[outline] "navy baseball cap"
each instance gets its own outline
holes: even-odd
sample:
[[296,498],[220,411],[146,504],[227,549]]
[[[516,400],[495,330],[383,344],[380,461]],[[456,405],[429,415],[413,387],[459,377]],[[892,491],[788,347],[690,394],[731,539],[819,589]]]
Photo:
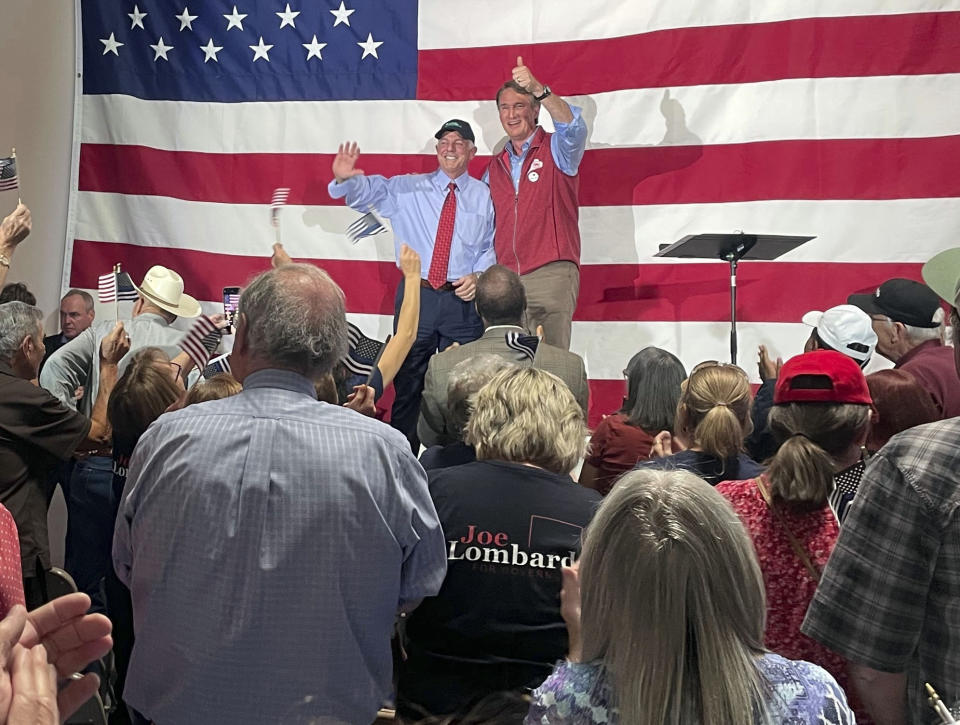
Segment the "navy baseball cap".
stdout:
[[895,322],[922,328],[939,328],[940,322],[933,319],[940,306],[939,296],[923,283],[903,278],[893,278],[881,284],[873,294],[854,294],[849,296],[847,302],[872,315],[876,314],[885,315]]
[[435,138],[439,139],[448,132],[456,132],[464,139],[475,143],[475,137],[470,124],[465,121],[458,119],[451,119],[442,125],[439,131],[435,134]]

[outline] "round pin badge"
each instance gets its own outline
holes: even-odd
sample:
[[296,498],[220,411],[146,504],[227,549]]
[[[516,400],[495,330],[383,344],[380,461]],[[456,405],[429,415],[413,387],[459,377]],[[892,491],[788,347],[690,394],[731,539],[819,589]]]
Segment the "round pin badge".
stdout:
[[537,182],[540,178],[538,173],[535,171],[531,171],[528,175],[527,179],[531,182]]

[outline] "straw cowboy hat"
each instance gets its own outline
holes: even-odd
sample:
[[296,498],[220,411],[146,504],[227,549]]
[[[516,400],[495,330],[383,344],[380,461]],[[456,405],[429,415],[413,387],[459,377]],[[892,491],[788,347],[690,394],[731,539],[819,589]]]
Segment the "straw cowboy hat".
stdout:
[[149,269],[139,287],[134,286],[144,299],[160,308],[177,316],[188,318],[200,316],[201,308],[196,299],[184,293],[184,285],[182,277],[174,271],[159,265],[155,265]]

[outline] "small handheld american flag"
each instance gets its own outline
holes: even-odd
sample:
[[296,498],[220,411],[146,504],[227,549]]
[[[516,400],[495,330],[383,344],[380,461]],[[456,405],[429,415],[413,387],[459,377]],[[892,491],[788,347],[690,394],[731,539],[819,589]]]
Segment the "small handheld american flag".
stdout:
[[118,272],[119,264],[115,266],[113,272],[98,276],[98,298],[101,303],[108,303],[120,301],[136,301],[139,295],[128,273],[124,272]]
[[112,271],[109,273],[99,276],[98,281],[98,298],[101,303],[108,303],[117,301],[117,276],[116,272]]
[[202,375],[203,378],[208,378],[220,373],[231,373],[230,357],[231,353],[226,353],[211,360],[203,370]]
[[15,156],[6,158],[0,158],[0,191],[12,190],[18,188],[18,179]]
[[120,301],[135,301],[139,298],[139,294],[136,289],[128,273],[120,271],[117,275],[117,299]]
[[275,227],[279,227],[279,217],[281,208],[286,205],[289,195],[290,189],[281,187],[274,190],[271,201],[271,224]]
[[371,211],[360,217],[348,226],[346,232],[347,237],[352,243],[356,244],[362,239],[386,232],[385,226],[383,222],[375,212],[371,208]]
[[193,323],[190,329],[177,345],[188,354],[199,370],[203,370],[207,365],[220,340],[220,332],[214,322],[207,315],[200,315]]

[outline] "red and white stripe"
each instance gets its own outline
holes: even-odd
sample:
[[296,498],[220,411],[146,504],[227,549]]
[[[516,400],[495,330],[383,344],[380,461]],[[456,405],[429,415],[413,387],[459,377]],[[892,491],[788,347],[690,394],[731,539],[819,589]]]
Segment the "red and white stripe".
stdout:
[[[80,105],[78,186],[72,197],[70,283],[92,288],[97,270],[120,259],[135,276],[154,264],[168,265],[184,276],[187,291],[202,300],[219,301],[223,286],[238,285],[268,267],[273,232],[263,221],[278,178],[290,185],[283,244],[291,255],[323,265],[345,290],[352,318],[368,335],[382,339],[389,332],[397,281],[392,233],[352,244],[342,234],[356,215],[326,194],[332,160],[341,141],[359,141],[362,169],[387,175],[434,170],[437,159],[428,149],[432,130],[451,117],[467,119],[477,134],[476,176],[504,137],[491,99],[520,54],[539,79],[583,109],[591,133],[581,169],[582,282],[571,347],[586,357],[592,392],[592,420],[616,408],[623,393],[621,372],[632,353],[649,344],[675,351],[688,367],[703,359],[725,359],[728,342],[726,265],[652,258],[660,246],[699,231],[816,235],[816,239],[775,263],[743,262],[739,270],[740,363],[751,372],[758,343],[785,357],[800,351],[807,333],[799,318],[808,310],[828,308],[895,275],[919,279],[922,262],[956,243],[960,219],[960,179],[953,168],[960,146],[960,0],[902,0],[893,13],[885,0],[851,0],[842,4],[725,0],[699,4],[612,2],[600,6],[575,0],[494,0],[478,3],[420,0],[420,98],[410,101],[259,103],[153,103],[126,96],[84,96]],[[257,128],[257,134],[223,133],[224,129]]]
[[274,190],[271,200],[271,222],[274,227],[279,226],[279,215],[283,206],[285,206],[289,197],[290,188],[278,188]]
[[202,314],[194,320],[189,330],[177,345],[186,352],[200,371],[207,365],[211,357],[211,353],[203,344],[203,339],[217,330],[215,323],[206,315]]
[[115,272],[112,272],[98,277],[98,301],[101,303],[112,303],[116,301],[118,288],[117,281],[117,276]]

